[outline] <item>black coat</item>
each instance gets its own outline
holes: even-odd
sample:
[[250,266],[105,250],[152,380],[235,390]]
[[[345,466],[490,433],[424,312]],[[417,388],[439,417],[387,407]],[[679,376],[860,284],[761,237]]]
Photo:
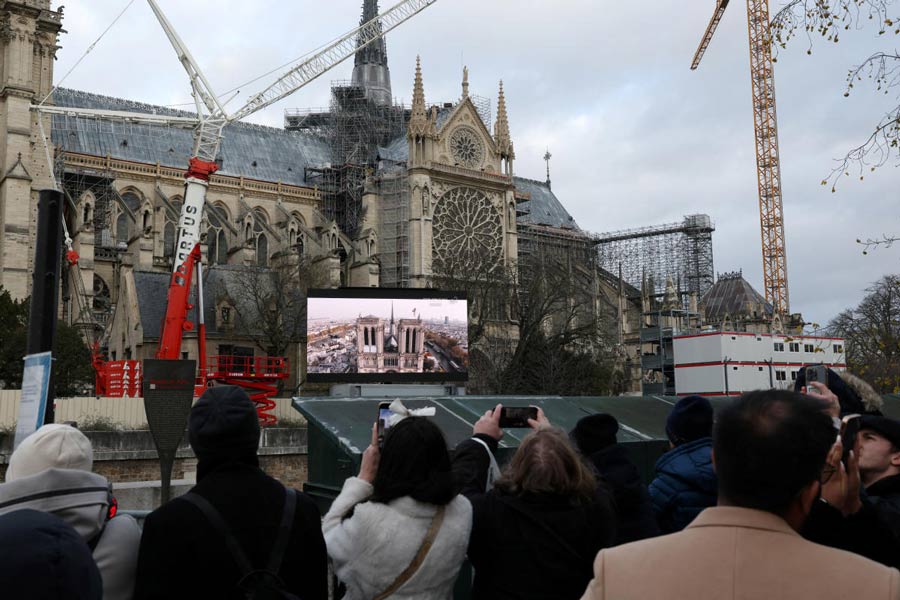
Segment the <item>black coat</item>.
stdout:
[[[607,497],[598,496],[591,504],[573,505],[569,499],[556,496],[513,496],[494,490],[484,493],[489,461],[485,447],[472,440],[466,440],[457,447],[454,458],[454,472],[463,492],[473,504],[473,524],[467,555],[475,570],[472,593],[473,600],[487,599],[498,600],[528,599],[533,600],[579,600],[592,577],[592,563],[598,551],[611,545],[615,534],[614,514]],[[496,441],[482,436],[492,449],[496,448]]]
[[622,544],[647,538],[657,536],[660,532],[647,489],[641,478],[636,466],[630,461],[624,448],[616,444],[597,451],[588,457],[596,471],[612,492],[616,514],[616,532],[615,545]]
[[862,509],[855,514],[845,517],[838,510],[823,502],[816,502],[803,529],[803,534],[807,539],[825,545],[851,551],[891,567],[900,568],[900,474],[879,480],[867,487],[862,495]]
[[[134,599],[191,599],[206,598],[243,600],[244,596],[236,587],[240,573],[221,536],[194,505],[176,498],[151,513],[145,520],[138,561]],[[206,499],[218,510],[254,567],[264,567],[270,555],[281,516],[285,495],[283,485],[251,464],[227,463],[201,476],[192,491]],[[279,574],[289,591],[306,600],[325,600],[327,596],[327,578],[326,553],[319,512],[312,500],[304,494],[297,492],[297,505],[291,536]]]

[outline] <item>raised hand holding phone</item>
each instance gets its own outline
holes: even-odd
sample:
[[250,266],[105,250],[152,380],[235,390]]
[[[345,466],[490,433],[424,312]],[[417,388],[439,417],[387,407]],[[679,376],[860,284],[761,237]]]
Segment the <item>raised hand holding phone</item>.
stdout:
[[363,453],[358,478],[368,482],[373,483],[378,470],[380,460],[379,437],[379,430],[377,421],[372,428],[372,438],[370,444]]

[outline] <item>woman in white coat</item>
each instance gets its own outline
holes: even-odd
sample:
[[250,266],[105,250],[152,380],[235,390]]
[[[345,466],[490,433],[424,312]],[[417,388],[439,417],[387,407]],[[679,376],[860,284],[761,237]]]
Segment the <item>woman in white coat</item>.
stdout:
[[377,430],[373,427],[372,444],[364,451],[359,476],[348,478],[323,521],[323,530],[328,552],[338,577],[347,588],[345,600],[371,600],[389,597],[443,600],[451,598],[454,584],[465,555],[472,522],[472,509],[468,500],[456,493],[446,442],[439,428],[425,417],[407,417],[389,429],[385,437],[383,450],[378,451]]

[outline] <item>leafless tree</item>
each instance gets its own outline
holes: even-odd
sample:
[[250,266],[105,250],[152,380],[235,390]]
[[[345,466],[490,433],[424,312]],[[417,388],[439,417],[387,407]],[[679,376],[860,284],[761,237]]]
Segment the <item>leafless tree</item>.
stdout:
[[257,347],[271,356],[284,356],[291,344],[304,342],[306,327],[306,293],[310,287],[322,287],[326,280],[325,272],[318,264],[307,257],[290,252],[273,258],[271,268],[251,268],[241,271],[237,280],[234,300],[237,317],[235,327],[235,332],[253,340]]
[[442,262],[443,273],[434,277],[434,284],[440,288],[467,291],[470,308],[470,389],[476,393],[509,394],[558,394],[571,395],[611,393],[615,354],[610,339],[614,326],[608,320],[609,314],[598,295],[595,265],[589,248],[552,249],[549,245],[537,244],[521,257],[513,268],[504,268],[489,260],[470,262],[466,265]]
[[830,332],[845,338],[848,369],[867,380],[881,393],[900,393],[900,275],[889,275],[884,277],[867,290],[867,295],[857,307],[843,311],[829,325]]
[[[900,34],[900,11],[897,0],[790,0],[773,18],[771,27],[776,49],[785,47],[790,40],[799,35],[805,35],[808,43],[807,53],[812,54],[813,39],[819,38],[835,43],[839,42],[841,33],[852,28],[863,28],[870,24],[878,29],[879,35]],[[900,53],[895,51],[874,53],[848,72],[845,96],[849,96],[855,85],[865,78],[871,80],[877,91],[893,97],[894,106],[885,112],[865,141],[841,158],[829,176],[822,180],[823,185],[831,184],[833,192],[840,177],[855,174],[862,180],[866,173],[884,165],[894,159],[900,164],[900,73]]]

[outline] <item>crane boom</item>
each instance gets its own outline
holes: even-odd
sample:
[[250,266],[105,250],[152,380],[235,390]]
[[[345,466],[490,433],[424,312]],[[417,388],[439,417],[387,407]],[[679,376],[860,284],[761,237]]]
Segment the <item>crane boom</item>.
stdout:
[[376,41],[392,30],[434,4],[438,0],[404,0],[356,29],[346,34],[315,55],[293,67],[267,88],[249,99],[247,103],[230,117],[229,121],[242,119],[286,97],[350,57],[358,51]]
[[[784,225],[773,62],[772,58],[768,0],[747,0],[751,84],[754,125],[765,298],[777,314],[788,315],[790,310]],[[718,0],[715,12],[696,52],[691,67],[692,71],[697,68],[711,40],[729,0]]]
[[692,61],[691,70],[696,70],[700,63],[705,52],[709,45],[728,4],[730,0],[719,0],[714,13],[709,23],[699,46]]
[[180,356],[183,332],[193,330],[194,324],[188,319],[190,290],[194,269],[201,259],[200,249],[202,213],[210,177],[218,168],[216,162],[224,128],[228,123],[242,119],[290,95],[353,55],[357,50],[370,44],[436,2],[438,0],[403,0],[385,12],[341,37],[335,42],[290,70],[262,92],[254,95],[243,108],[232,115],[227,114],[202,71],[173,27],[154,0],[147,0],[169,39],[180,61],[188,74],[197,108],[198,124],[195,130],[194,152],[186,175],[184,200],[177,230],[173,270],[168,293],[166,314],[161,334],[157,357],[163,359],[174,359]]

